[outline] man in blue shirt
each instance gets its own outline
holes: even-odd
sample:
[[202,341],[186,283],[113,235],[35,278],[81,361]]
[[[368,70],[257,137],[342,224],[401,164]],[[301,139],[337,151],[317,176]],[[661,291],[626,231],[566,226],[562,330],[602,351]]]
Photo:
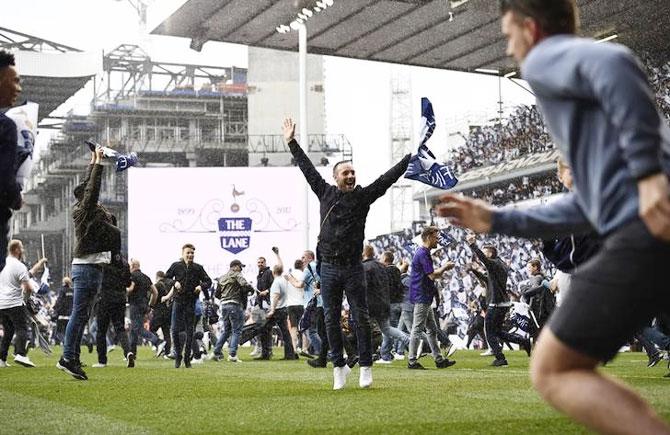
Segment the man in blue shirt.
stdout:
[[559,410],[596,431],[606,433],[670,433],[670,429],[634,391],[596,372],[598,364],[615,356],[621,346],[670,302],[666,272],[670,259],[670,131],[656,108],[647,79],[634,56],[623,46],[576,37],[578,14],[574,0],[502,0],[502,30],[508,41],[507,52],[521,64],[522,74],[534,91],[549,132],[573,171],[574,190],[550,205],[522,210],[494,209],[482,201],[445,195],[437,213],[451,218],[452,222],[479,232],[492,232],[531,238],[538,237],[546,239],[596,230],[605,238],[602,249],[589,261],[574,271],[570,292],[544,328],[531,361],[531,380],[543,398]]
[[446,368],[456,363],[442,357],[437,340],[437,334],[438,326],[431,306],[433,299],[437,299],[439,305],[439,293],[433,281],[440,278],[444,272],[453,268],[455,263],[449,262],[436,270],[433,267],[433,262],[430,251],[437,247],[439,228],[428,225],[421,233],[422,245],[415,253],[412,262],[410,276],[409,300],[414,306],[412,328],[410,338],[408,368],[423,370],[424,368],[417,360],[417,351],[422,332],[426,331],[428,338],[428,343],[437,368]]
[[303,272],[303,280],[299,281],[290,274],[286,275],[287,280],[295,287],[304,289],[304,304],[306,308],[312,298],[316,296],[316,309],[308,331],[311,345],[315,353],[319,356],[314,359],[308,359],[306,363],[315,368],[327,367],[327,362],[328,344],[324,318],[324,314],[322,298],[320,292],[320,279],[317,272],[317,265],[314,252],[310,250],[305,250],[301,258],[303,262],[306,266]]

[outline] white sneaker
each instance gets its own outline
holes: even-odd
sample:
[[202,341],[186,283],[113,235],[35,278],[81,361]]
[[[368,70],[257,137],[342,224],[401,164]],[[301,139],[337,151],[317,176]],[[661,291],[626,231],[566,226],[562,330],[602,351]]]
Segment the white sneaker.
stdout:
[[158,357],[162,355],[163,355],[164,351],[165,351],[166,341],[161,341],[163,342],[160,342],[156,349],[156,351],[155,356]]
[[15,355],[14,358],[14,362],[28,368],[34,368],[35,366],[33,362],[27,356]]
[[1,360],[0,361],[0,368],[4,368],[11,367],[11,365],[6,362],[7,361]]
[[116,345],[112,345],[107,348],[107,353],[109,353],[115,350],[116,349]]
[[229,355],[227,359],[230,362],[238,363],[243,361],[236,356],[231,356]]
[[254,357],[260,356],[261,354],[261,350],[257,347],[251,352],[250,352],[249,356]]
[[450,344],[447,350],[446,357],[447,358],[451,357],[454,353],[458,350],[455,345],[451,344]]
[[92,365],[92,368],[104,368],[108,365],[106,364],[101,363],[97,363]]
[[405,358],[405,356],[401,354],[395,354],[394,356],[394,360],[404,360]]
[[203,364],[204,362],[204,358],[200,357],[202,358],[192,359],[191,362],[193,364]]
[[480,356],[492,356],[493,354],[491,350],[489,349],[491,348],[488,349],[484,352],[480,353]]
[[381,358],[373,362],[376,364],[392,364],[392,361],[390,360],[385,360],[382,358]]
[[343,389],[346,384],[347,377],[352,370],[346,364],[341,367],[334,367],[334,384],[333,389],[336,390]]
[[359,386],[362,388],[369,388],[372,384],[373,380],[372,379],[372,372],[371,367],[360,367]]

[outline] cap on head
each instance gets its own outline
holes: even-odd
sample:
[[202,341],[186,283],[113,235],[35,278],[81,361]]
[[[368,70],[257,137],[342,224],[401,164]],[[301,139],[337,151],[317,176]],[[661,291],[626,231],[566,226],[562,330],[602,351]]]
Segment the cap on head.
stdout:
[[240,260],[236,259],[234,260],[232,260],[230,264],[230,268],[232,268],[236,266],[239,266],[240,268],[244,268],[245,266]]

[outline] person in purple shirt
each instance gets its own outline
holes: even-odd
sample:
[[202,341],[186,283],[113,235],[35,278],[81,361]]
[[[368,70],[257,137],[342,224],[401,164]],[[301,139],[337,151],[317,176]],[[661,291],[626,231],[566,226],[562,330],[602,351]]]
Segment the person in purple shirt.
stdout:
[[417,249],[412,260],[410,278],[409,301],[414,305],[413,320],[410,338],[408,368],[423,370],[424,368],[417,360],[417,349],[423,332],[426,331],[428,338],[428,343],[437,368],[446,368],[456,363],[441,355],[437,339],[438,326],[431,305],[434,298],[439,302],[439,294],[433,280],[440,278],[444,272],[453,268],[455,263],[449,262],[436,270],[434,268],[430,250],[437,247],[439,228],[428,225],[421,234],[422,246]]

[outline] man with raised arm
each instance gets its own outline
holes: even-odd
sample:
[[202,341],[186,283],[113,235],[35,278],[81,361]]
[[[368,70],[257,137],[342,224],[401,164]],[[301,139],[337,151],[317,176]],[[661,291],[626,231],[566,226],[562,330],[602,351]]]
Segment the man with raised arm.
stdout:
[[345,386],[350,369],[345,363],[343,352],[342,332],[340,324],[342,299],[345,293],[356,324],[360,370],[359,386],[363,388],[369,387],[372,383],[371,365],[372,361],[370,324],[363,267],[361,258],[366,220],[371,204],[383,195],[405,172],[411,155],[407,156],[367,187],[356,186],[356,174],[351,161],[338,162],[333,168],[334,185],[328,184],[319,173],[295,139],[295,123],[288,117],[283,124],[283,134],[293,156],[312,190],[320,201],[320,229],[317,247],[317,258],[321,280],[321,290],[331,359],[334,365],[334,389],[338,390]]

